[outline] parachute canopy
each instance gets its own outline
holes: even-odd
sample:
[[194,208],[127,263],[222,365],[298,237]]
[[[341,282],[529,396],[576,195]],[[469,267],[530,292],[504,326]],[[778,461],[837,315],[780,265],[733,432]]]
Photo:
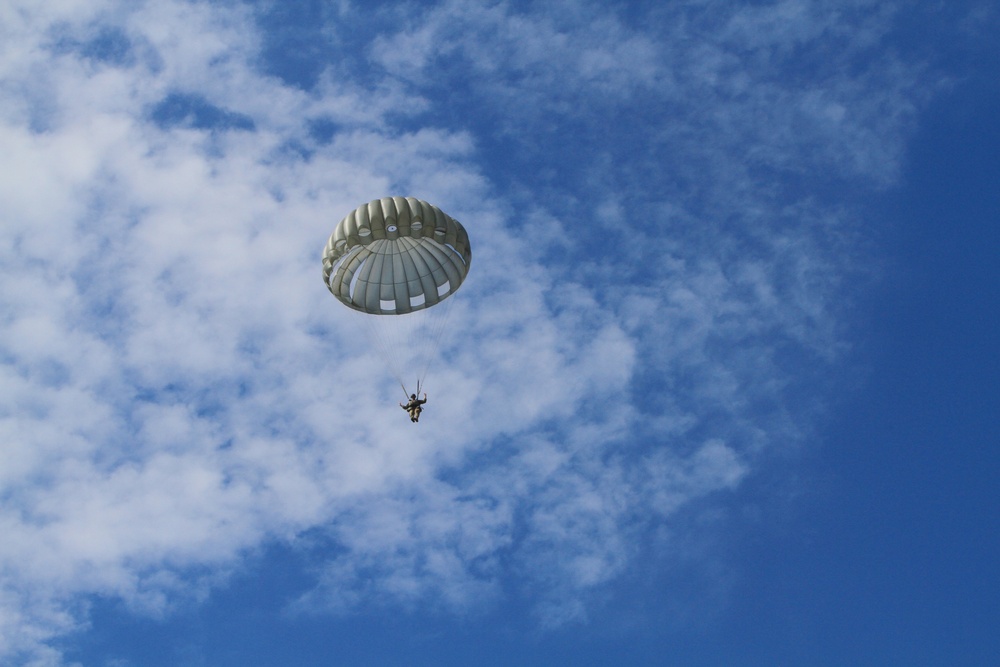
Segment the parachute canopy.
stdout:
[[323,279],[333,295],[350,308],[369,314],[382,315],[403,314],[430,308],[454,293],[466,278],[471,261],[471,249],[468,234],[461,224],[430,203],[410,197],[386,197],[358,207],[340,221],[327,243],[323,255]]

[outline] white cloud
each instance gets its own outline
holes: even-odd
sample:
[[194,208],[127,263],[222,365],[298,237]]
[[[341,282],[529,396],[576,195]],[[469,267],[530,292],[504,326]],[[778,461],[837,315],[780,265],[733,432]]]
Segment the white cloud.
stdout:
[[[307,91],[260,73],[261,34],[245,6],[163,0],[132,5],[22,2],[2,11],[0,133],[0,282],[4,314],[0,322],[0,657],[59,664],[47,642],[86,623],[81,598],[112,595],[144,613],[165,614],[177,600],[202,595],[250,550],[311,531],[324,534],[320,582],[296,607],[349,610],[379,600],[469,611],[501,595],[512,576],[534,591],[536,612],[547,626],[586,618],[590,596],[624,572],[646,530],[694,500],[737,487],[760,448],[799,425],[780,405],[794,373],[774,360],[786,345],[811,359],[832,357],[840,345],[832,299],[847,263],[830,241],[846,234],[839,212],[803,197],[755,189],[761,182],[732,156],[789,173],[831,163],[843,177],[889,182],[912,105],[912,73],[898,64],[856,75],[822,74],[806,89],[783,83],[771,71],[782,50],[815,40],[842,17],[823,3],[792,2],[701,19],[685,5],[658,20],[676,27],[641,30],[595,5],[575,4],[572,14],[524,14],[503,3],[449,2],[420,14],[406,31],[375,34],[365,55],[382,68],[373,80],[333,66]],[[398,411],[391,381],[319,281],[318,255],[328,232],[356,204],[391,193],[419,194],[467,223],[474,240],[474,267],[452,314],[457,330],[435,371],[426,416],[415,428]],[[493,182],[479,123],[412,125],[450,105],[430,74],[441,64],[482,79],[462,91],[506,118],[491,126],[499,135],[516,126],[538,156],[558,147],[539,128],[564,123],[584,130],[591,160],[560,175],[510,174],[510,195]],[[626,147],[595,133],[625,109],[657,122],[624,130]],[[122,36],[114,59],[96,57],[91,46],[112,28]],[[310,133],[319,119],[337,124],[328,142]],[[746,68],[737,63],[741,48],[766,61]]]

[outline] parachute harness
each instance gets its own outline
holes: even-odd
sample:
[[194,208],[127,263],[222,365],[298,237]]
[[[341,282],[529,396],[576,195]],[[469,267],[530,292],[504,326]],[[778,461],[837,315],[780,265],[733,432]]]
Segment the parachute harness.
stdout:
[[[411,395],[408,391],[403,383],[399,383],[404,393],[404,397],[409,401],[411,397]],[[419,396],[421,388],[421,383],[419,379],[416,384],[416,392],[415,396]]]

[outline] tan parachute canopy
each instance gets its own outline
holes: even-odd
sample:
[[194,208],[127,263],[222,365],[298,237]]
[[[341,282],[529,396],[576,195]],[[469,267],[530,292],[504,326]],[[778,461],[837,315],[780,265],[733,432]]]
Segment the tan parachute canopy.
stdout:
[[410,197],[386,197],[358,207],[340,221],[327,243],[323,255],[323,278],[330,292],[350,308],[370,314],[403,314],[429,308],[453,294],[465,280],[471,261],[471,249],[468,234],[461,224],[430,203]]

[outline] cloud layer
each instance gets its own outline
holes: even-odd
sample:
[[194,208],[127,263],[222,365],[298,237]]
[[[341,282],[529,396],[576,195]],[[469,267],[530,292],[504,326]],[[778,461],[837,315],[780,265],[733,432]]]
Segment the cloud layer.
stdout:
[[[0,254],[0,443],[0,659],[59,665],[51,640],[86,624],[85,601],[93,595],[119,599],[139,613],[158,615],[205,593],[248,553],[270,543],[320,537],[317,586],[295,608],[349,611],[378,600],[458,611],[478,608],[519,588],[546,627],[585,619],[591,594],[623,574],[657,527],[696,500],[736,488],[767,450],[793,442],[809,429],[809,412],[792,396],[843,347],[840,310],[862,241],[844,190],[892,184],[905,136],[927,91],[917,85],[919,70],[878,51],[892,18],[880,3],[791,0],[735,10],[728,3],[680,2],[638,17],[582,2],[545,9],[454,0],[425,9],[399,4],[372,13],[346,2],[327,10],[320,30],[281,16],[271,6],[165,1],[138,3],[15,2],[3,11],[0,44]],[[337,220],[360,203],[389,194],[419,195],[465,223],[473,239],[474,267],[450,315],[453,332],[432,374],[428,411],[417,429],[398,411],[392,380],[320,282],[319,252]],[[276,38],[308,36],[312,71],[300,71]]]

